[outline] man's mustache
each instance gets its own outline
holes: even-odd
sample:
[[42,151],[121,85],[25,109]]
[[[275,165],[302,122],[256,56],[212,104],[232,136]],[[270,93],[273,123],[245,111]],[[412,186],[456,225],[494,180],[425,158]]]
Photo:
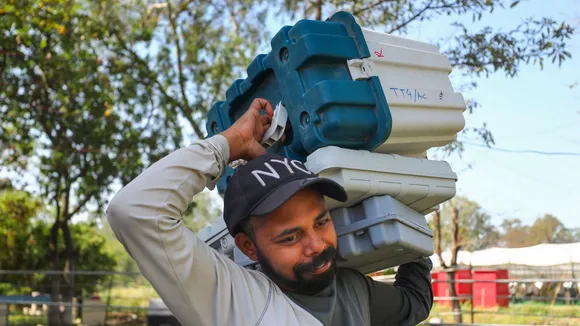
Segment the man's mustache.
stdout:
[[307,263],[297,264],[294,268],[295,273],[307,273],[315,271],[317,267],[326,262],[334,258],[337,250],[332,246],[330,246],[320,254],[312,259],[312,261]]

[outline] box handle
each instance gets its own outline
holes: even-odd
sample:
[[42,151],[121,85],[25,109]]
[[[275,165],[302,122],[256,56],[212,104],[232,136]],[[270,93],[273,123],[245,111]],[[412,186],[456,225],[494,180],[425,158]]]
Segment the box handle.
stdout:
[[276,105],[273,116],[271,125],[269,129],[265,132],[260,142],[264,148],[268,149],[270,147],[280,140],[285,131],[286,126],[288,119],[288,115],[287,110],[281,102]]

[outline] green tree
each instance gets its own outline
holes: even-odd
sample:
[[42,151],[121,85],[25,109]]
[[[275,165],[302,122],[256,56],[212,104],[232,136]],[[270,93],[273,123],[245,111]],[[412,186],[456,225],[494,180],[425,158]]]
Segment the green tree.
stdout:
[[449,292],[449,296],[453,298],[451,301],[454,314],[454,318],[455,322],[461,324],[462,322],[462,318],[461,307],[457,298],[456,284],[454,283],[456,271],[458,267],[458,254],[461,248],[461,243],[463,239],[461,238],[459,212],[458,208],[451,204],[449,204],[443,209],[449,209],[451,217],[451,227],[450,232],[451,239],[450,258],[448,263],[444,260],[442,255],[443,249],[444,234],[447,228],[443,227],[443,223],[440,210],[433,211],[433,217],[432,224],[434,228],[434,250],[436,255],[437,253],[441,266],[446,270]]
[[509,248],[516,248],[525,247],[529,245],[529,227],[523,224],[521,220],[517,218],[510,218],[503,221],[501,225],[502,233],[502,246]]
[[[5,249],[0,252],[0,269],[7,270],[47,270],[51,268],[50,261],[46,260],[49,251],[51,224],[37,218],[43,211],[42,201],[25,191],[12,189],[0,191],[0,247]],[[106,248],[106,238],[99,234],[92,223],[78,223],[70,225],[73,240],[76,245],[78,269],[83,270],[106,270],[114,268],[116,264],[115,256]],[[14,274],[3,275],[0,285],[0,293],[7,294],[28,294],[32,291],[50,292],[50,287],[45,286],[51,281],[46,275]],[[74,280],[81,285],[76,288],[77,294],[94,292],[99,283],[103,281],[103,276],[80,276]],[[61,250],[57,254],[63,258],[66,254],[63,237],[59,237]],[[61,259],[63,265],[65,260]],[[64,266],[60,266],[61,271]]]
[[117,263],[115,269],[116,271],[120,272],[135,273],[139,272],[138,266],[135,262],[127,252],[123,246],[117,239],[110,226],[108,223],[103,223],[102,227],[99,231],[106,240],[106,244],[107,250],[113,253],[116,258]]
[[[258,48],[267,38],[265,24],[268,2],[261,0],[173,0],[161,2],[146,1],[134,3],[126,3],[109,0],[101,1],[98,18],[111,23],[114,27],[110,31],[116,45],[115,52],[131,58],[131,67],[143,72],[142,78],[133,80],[148,89],[158,108],[165,114],[167,127],[173,129],[173,140],[179,144],[183,141],[188,144],[192,139],[205,137],[203,123],[210,108],[217,100],[223,98],[227,89],[236,78],[242,77],[243,72],[256,54]],[[128,15],[137,19],[130,24],[125,21]],[[194,134],[183,134],[190,129]]]
[[[55,301],[61,296],[65,302],[71,302],[75,292],[74,273],[80,254],[69,221],[75,216],[85,211],[90,203],[101,210],[115,180],[125,183],[135,177],[150,161],[166,153],[170,130],[164,124],[166,118],[152,109],[156,107],[148,89],[135,81],[147,75],[132,65],[134,59],[114,54],[119,44],[111,37],[113,26],[110,21],[93,19],[98,3],[86,1],[79,2],[62,0],[45,1],[9,0],[3,7],[0,16],[0,46],[3,54],[0,58],[0,160],[4,166],[21,173],[28,168],[36,168],[41,198],[52,207],[53,222],[50,229],[47,258],[50,262],[50,269],[66,269],[65,278],[52,277],[51,296]],[[49,312],[49,322],[53,325],[72,324],[72,314],[68,307],[63,315],[53,308]]]
[[508,219],[504,220],[501,225],[502,233],[502,245],[509,248],[515,248],[532,246],[545,243],[567,243],[579,241],[577,230],[567,228],[558,218],[550,214],[545,215],[537,218],[531,226],[523,224],[521,220],[516,218]]
[[220,208],[211,197],[210,193],[208,191],[197,194],[184,214],[183,219],[186,226],[193,231],[197,232],[215,221],[222,216],[221,206]]
[[573,242],[580,242],[580,228],[575,228],[571,230],[573,239]]
[[[453,217],[454,209],[458,210],[458,217],[457,221],[458,225],[458,244],[462,250],[473,251],[500,245],[501,234],[499,229],[491,223],[491,216],[485,212],[481,206],[476,202],[461,196],[457,196],[444,205],[440,212],[441,234],[441,247],[443,251],[453,247],[454,235],[453,236],[454,225],[454,221]],[[431,224],[434,228],[434,219],[431,219]]]
[[[35,255],[35,239],[30,233],[32,226],[32,218],[35,217],[41,208],[40,201],[27,192],[8,188],[0,191],[0,248],[4,248],[0,252],[0,269],[5,270],[15,270],[36,269],[40,264],[39,257]],[[31,291],[29,285],[33,283],[33,277],[30,275],[4,275],[0,284],[0,293],[12,293],[20,289],[14,289],[18,283],[23,286],[27,286],[26,290]]]
[[[461,196],[457,196],[444,204],[441,209],[433,213],[431,222],[434,232],[434,250],[441,262],[441,266],[447,270],[447,277],[449,281],[450,296],[456,297],[456,284],[450,282],[455,279],[455,274],[458,267],[458,255],[460,250],[466,250],[470,251],[477,250],[499,245],[500,238],[500,234],[496,227],[491,223],[491,217],[485,213],[478,203]],[[461,308],[458,300],[453,300],[452,304],[455,312],[460,312]],[[444,260],[442,254],[444,250],[450,250],[450,258],[448,262]],[[455,322],[462,323],[462,315],[455,315]]]
[[0,178],[0,191],[8,189],[13,189],[13,186],[11,180],[6,178]]
[[[519,24],[512,29],[506,31],[493,26],[486,26],[478,30],[470,29],[460,20],[471,17],[473,22],[483,21],[496,10],[515,8],[519,4],[518,0],[357,0],[281,0],[280,7],[294,19],[303,17],[320,20],[339,10],[351,12],[363,26],[388,33],[405,36],[409,29],[446,16],[451,16],[455,18],[453,35],[442,35],[440,40],[431,40],[441,48],[442,53],[448,57],[455,71],[461,71],[468,81],[459,88],[464,89],[477,88],[477,78],[489,76],[491,73],[502,72],[509,78],[516,77],[522,65],[535,64],[542,68],[546,62],[561,64],[571,56],[566,43],[574,32],[571,22],[558,22],[549,17],[517,17]],[[482,126],[465,128],[462,133],[479,137],[487,144],[494,144],[494,138],[484,122]],[[445,147],[445,153],[464,151],[461,141],[456,141]],[[470,113],[479,105],[477,99],[468,99],[467,104]]]
[[[75,245],[75,262],[77,271],[100,271],[114,270],[117,265],[117,258],[114,252],[109,249],[107,245],[107,238],[99,232],[94,222],[78,222],[69,224],[72,241]],[[34,239],[32,248],[33,252],[28,259],[37,263],[31,269],[44,270],[48,270],[52,268],[51,262],[45,259],[50,252],[51,233],[52,229],[52,223],[41,220],[35,220],[29,232],[32,238]],[[100,275],[77,275],[73,280],[74,297],[79,298],[94,293],[108,278],[108,276]],[[65,239],[61,234],[57,247],[61,249],[55,254],[60,255],[59,264],[55,270],[66,270],[65,266],[68,262],[66,258],[67,254]],[[41,285],[45,284],[50,284],[51,278],[37,278],[36,289],[44,292],[52,289]],[[66,273],[61,278],[64,283],[68,285],[68,281],[64,279],[68,277]]]
[[552,243],[567,243],[575,241],[573,231],[565,227],[565,226],[561,221],[551,214],[545,214],[545,215],[536,219],[534,223],[529,229],[530,232],[529,236],[530,240],[533,244]]

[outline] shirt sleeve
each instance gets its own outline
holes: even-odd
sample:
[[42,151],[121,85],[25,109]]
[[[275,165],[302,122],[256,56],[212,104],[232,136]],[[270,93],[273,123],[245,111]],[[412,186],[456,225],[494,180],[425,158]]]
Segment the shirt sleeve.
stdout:
[[254,273],[245,269],[216,251],[201,240],[182,223],[181,216],[194,196],[206,187],[212,189],[226,168],[229,157],[229,144],[223,136],[217,135],[173,152],[151,166],[117,193],[107,208],[107,218],[115,235],[138,265],[139,269],[182,325],[204,326],[253,324],[258,320],[266,305],[269,294],[269,283]]
[[364,276],[369,289],[370,305],[371,325],[376,326],[399,325],[397,326],[416,325],[428,318],[433,304],[433,294],[431,282],[431,276],[432,262],[428,257],[420,261],[404,264],[399,267],[394,284],[390,284],[374,280],[368,276]]

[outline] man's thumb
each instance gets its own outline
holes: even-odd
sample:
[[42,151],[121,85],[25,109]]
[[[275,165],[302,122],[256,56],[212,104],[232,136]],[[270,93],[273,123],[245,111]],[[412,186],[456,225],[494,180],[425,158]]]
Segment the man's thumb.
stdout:
[[251,159],[253,159],[265,154],[267,153],[266,149],[257,141],[252,144],[252,147],[250,151],[252,156]]

